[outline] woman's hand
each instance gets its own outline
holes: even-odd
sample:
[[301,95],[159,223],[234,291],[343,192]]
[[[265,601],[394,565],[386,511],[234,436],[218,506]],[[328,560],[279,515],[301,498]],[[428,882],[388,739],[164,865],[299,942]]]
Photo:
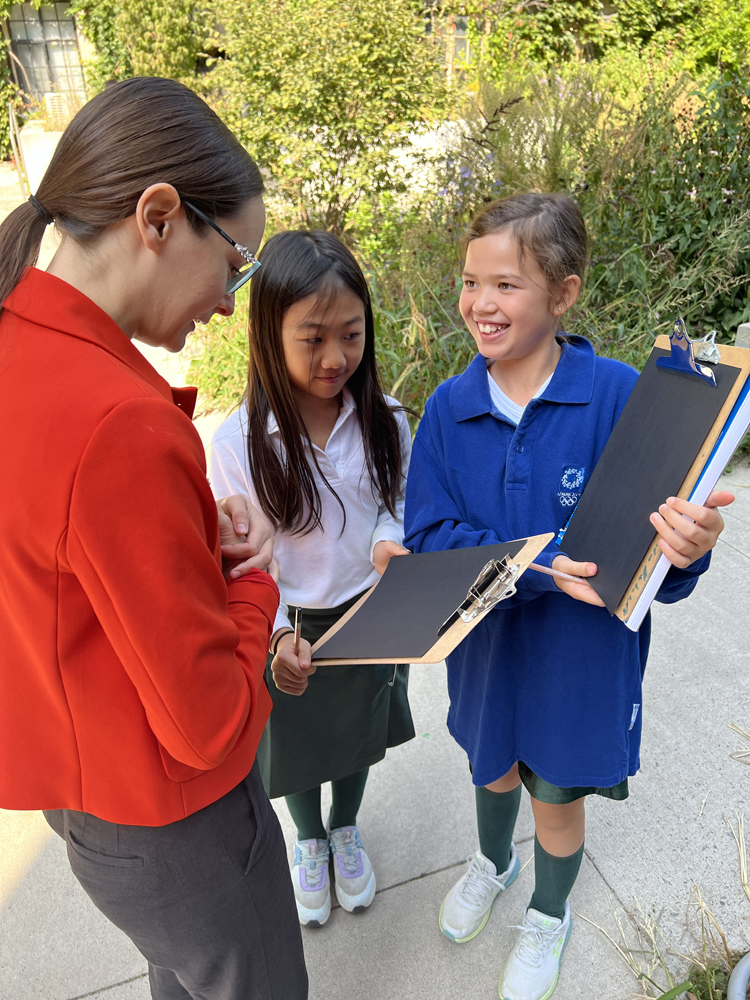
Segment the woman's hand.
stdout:
[[311,659],[311,644],[307,641],[300,638],[299,654],[294,654],[294,634],[287,633],[278,640],[277,651],[271,665],[275,684],[278,689],[288,694],[298,696],[304,693],[308,684],[308,678],[317,671]]
[[410,551],[392,540],[384,540],[376,543],[373,550],[373,563],[377,572],[382,576],[386,569],[391,558],[395,556],[410,555]]
[[715,546],[719,535],[724,527],[724,521],[716,508],[727,506],[735,500],[734,495],[725,491],[717,491],[708,496],[704,507],[679,498],[671,497],[649,518],[659,534],[659,547],[671,563],[680,568],[686,568]]
[[273,529],[263,514],[253,506],[246,497],[236,495],[217,501],[217,506],[224,573],[229,579],[237,579],[253,568],[269,572],[278,583],[278,565],[273,558]]
[[[583,579],[580,583],[564,580],[555,576],[554,580],[557,587],[562,591],[575,599],[595,606],[604,607],[604,603],[594,589]],[[589,562],[576,562],[563,555],[558,555],[552,562],[552,568],[570,575],[584,578],[594,576],[598,570],[596,564]]]

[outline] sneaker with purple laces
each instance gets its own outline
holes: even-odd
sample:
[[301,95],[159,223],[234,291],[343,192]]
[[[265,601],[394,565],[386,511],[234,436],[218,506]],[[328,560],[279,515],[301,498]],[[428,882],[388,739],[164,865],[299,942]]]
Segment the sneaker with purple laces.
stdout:
[[304,926],[313,927],[321,927],[328,921],[331,909],[331,900],[329,874],[329,841],[312,839],[303,841],[295,840],[293,862],[291,871],[297,910],[300,923]]
[[334,885],[337,898],[342,908],[349,912],[360,912],[372,903],[376,890],[375,875],[356,826],[346,826],[329,831],[334,873]]

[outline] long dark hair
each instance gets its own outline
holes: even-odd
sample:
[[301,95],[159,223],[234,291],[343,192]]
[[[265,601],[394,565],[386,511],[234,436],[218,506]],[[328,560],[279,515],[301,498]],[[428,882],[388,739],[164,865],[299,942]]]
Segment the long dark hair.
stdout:
[[[321,501],[309,459],[321,473],[296,403],[286,367],[282,339],[282,319],[293,304],[311,295],[331,295],[341,288],[352,291],[363,303],[365,318],[365,345],[362,361],[346,383],[355,400],[357,416],[362,433],[367,471],[392,516],[403,490],[402,459],[398,424],[380,386],[375,357],[373,313],[367,282],[353,255],[338,239],[326,231],[284,231],[270,239],[260,254],[263,265],[252,282],[250,301],[249,350],[250,357],[247,393],[248,429],[247,443],[250,474],[262,509],[280,531],[302,534],[321,526]],[[274,448],[266,429],[270,412],[276,418],[283,447],[281,457]],[[345,510],[338,496],[323,475],[327,487]]]
[[[250,199],[263,193],[263,180],[255,163],[228,128],[199,96],[178,82],[162,78],[145,77],[126,80],[106,88],[79,111],[63,133],[35,196],[44,213],[27,200],[0,224],[0,304],[7,298],[28,265],[34,265],[47,222],[52,218],[59,229],[83,246],[91,246],[106,229],[134,214],[139,197],[147,187],[158,182],[172,183],[178,193],[211,217],[233,218]],[[209,227],[186,208],[189,223],[199,234]]]

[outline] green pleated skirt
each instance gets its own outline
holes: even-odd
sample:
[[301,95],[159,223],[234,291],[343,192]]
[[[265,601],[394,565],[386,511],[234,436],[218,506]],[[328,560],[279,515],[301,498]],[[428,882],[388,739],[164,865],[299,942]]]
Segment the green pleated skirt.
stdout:
[[[266,667],[266,681],[273,703],[273,708],[258,749],[257,758],[263,783],[270,798],[294,794],[349,775],[383,759],[387,749],[411,740],[415,734],[408,699],[409,664],[385,664],[322,666],[310,677],[307,689],[301,696],[289,695],[276,689],[271,670],[272,658],[269,654]],[[359,595],[334,609],[302,609],[302,636],[313,645],[359,599]],[[289,608],[293,621],[295,608]]]

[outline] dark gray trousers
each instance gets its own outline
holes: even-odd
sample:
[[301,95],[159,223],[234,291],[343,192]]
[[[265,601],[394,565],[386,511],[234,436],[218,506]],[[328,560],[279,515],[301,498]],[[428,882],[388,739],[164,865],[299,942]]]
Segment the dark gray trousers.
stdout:
[[152,1000],[307,1000],[308,982],[286,853],[278,820],[264,791],[255,765],[247,778],[217,802],[184,819],[160,828],[114,824],[79,811],[59,810],[44,813],[51,827],[66,840],[69,860],[75,876],[98,909],[131,939],[148,962]]

